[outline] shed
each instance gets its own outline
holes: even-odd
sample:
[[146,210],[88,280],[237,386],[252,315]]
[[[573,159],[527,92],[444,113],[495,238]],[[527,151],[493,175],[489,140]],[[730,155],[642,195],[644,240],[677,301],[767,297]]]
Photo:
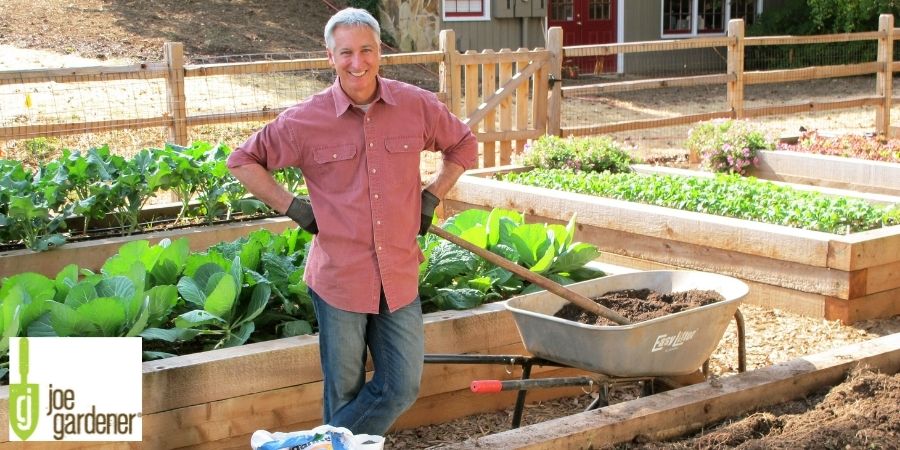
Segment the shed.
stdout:
[[[439,29],[455,30],[458,51],[511,48],[509,49],[544,47],[547,27],[560,26],[563,30],[564,46],[679,39],[723,35],[728,20],[742,17],[748,25],[765,10],[782,6],[786,0],[410,0],[382,0],[380,7],[382,26],[398,43],[401,51],[425,51],[437,49]],[[641,54],[586,58],[567,62],[576,66],[580,72],[610,73],[623,72],[627,66],[628,73],[714,70],[725,63],[723,57],[712,49],[687,57],[683,55]]]

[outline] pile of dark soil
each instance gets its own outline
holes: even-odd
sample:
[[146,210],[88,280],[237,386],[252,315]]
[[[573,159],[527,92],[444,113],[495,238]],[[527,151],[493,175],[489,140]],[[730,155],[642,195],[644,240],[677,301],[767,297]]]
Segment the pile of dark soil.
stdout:
[[630,443],[615,447],[622,450],[641,449],[649,450],[674,449],[718,449],[722,448],[755,449],[886,449],[900,447],[900,374],[888,375],[861,369],[850,373],[846,381],[825,392],[803,399],[782,404],[756,412],[738,420],[729,422],[699,435],[676,441],[653,443]]
[[[614,311],[634,322],[641,322],[724,300],[720,294],[713,290],[692,290],[669,293],[662,293],[648,289],[629,289],[617,291],[611,291],[593,299],[597,303]],[[586,324],[603,326],[618,325],[607,319],[587,311],[574,304],[567,304],[554,315],[555,317]]]

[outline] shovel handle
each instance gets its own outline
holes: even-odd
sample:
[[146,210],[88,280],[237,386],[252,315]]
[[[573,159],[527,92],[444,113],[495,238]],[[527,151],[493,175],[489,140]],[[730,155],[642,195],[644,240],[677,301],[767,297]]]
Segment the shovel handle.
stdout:
[[612,310],[603,306],[584,296],[551,280],[510,261],[494,253],[473,244],[433,224],[429,228],[430,232],[463,248],[504,269],[509,271],[530,282],[541,287],[586,310],[597,315],[608,319],[620,325],[626,325],[632,323],[628,319]]

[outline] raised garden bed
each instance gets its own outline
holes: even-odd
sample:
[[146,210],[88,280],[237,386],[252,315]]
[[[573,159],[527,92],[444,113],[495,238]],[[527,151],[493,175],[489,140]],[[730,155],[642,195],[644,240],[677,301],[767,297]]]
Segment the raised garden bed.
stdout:
[[750,175],[764,179],[859,191],[900,196],[900,164],[843,157],[787,151],[759,151],[759,165],[750,171]]
[[[321,424],[321,376],[317,336],[301,336],[143,363],[143,448],[164,449],[184,447],[219,448],[247,448],[250,434],[258,429],[286,431],[308,429]],[[419,399],[411,410],[401,417],[394,427],[402,429],[443,422],[475,413],[498,410],[515,403],[515,392],[476,397],[468,389],[473,379],[501,379],[519,377],[519,373],[508,374],[507,367],[496,365],[426,365]],[[425,316],[426,352],[433,353],[525,354],[514,320],[501,303],[491,303],[468,311],[430,313]],[[579,387],[535,391],[527,398],[534,400],[573,395],[581,391]],[[570,376],[584,373],[575,369],[535,368],[533,372],[539,376]],[[8,385],[0,388],[0,422],[8,423]],[[0,427],[0,448],[21,448],[21,443],[9,442],[8,427]],[[52,448],[97,448],[97,443],[73,443]],[[102,448],[131,448],[127,443],[107,445]]]
[[[872,340],[802,357],[768,367],[625,402],[467,441],[444,447],[449,449],[496,448],[605,448],[624,443],[665,440],[710,427],[719,421],[796,399],[801,399],[821,389],[841,383],[853,368],[867,367],[876,372],[895,375],[900,369],[900,335],[894,334]],[[838,430],[852,429],[859,424],[849,413],[840,417],[857,423],[834,424],[838,429],[822,428],[824,442]],[[662,443],[650,448],[668,448],[672,446]],[[891,441],[887,437],[876,442],[883,444]],[[873,411],[857,411],[869,416]],[[886,408],[881,414],[890,414],[890,409]],[[692,445],[678,448],[696,448]]]
[[107,259],[116,253],[121,245],[136,240],[148,240],[152,245],[163,239],[173,240],[184,237],[188,239],[191,250],[201,250],[220,242],[234,240],[261,228],[265,228],[277,233],[296,225],[291,219],[284,217],[274,217],[215,225],[201,225],[170,230],[91,240],[69,243],[50,251],[39,252],[23,249],[0,252],[0,278],[24,272],[34,272],[53,277],[67,264],[76,263],[82,268],[98,270]]
[[751,287],[747,302],[847,323],[865,319],[889,317],[900,313],[900,225],[845,235],[817,232],[622,201],[501,182],[489,178],[499,171],[525,169],[500,168],[473,172],[461,178],[443,203],[447,214],[467,209],[499,207],[526,212],[528,222],[560,223],[576,214],[580,239],[598,246],[602,261],[640,269],[683,268],[730,275],[748,282]]

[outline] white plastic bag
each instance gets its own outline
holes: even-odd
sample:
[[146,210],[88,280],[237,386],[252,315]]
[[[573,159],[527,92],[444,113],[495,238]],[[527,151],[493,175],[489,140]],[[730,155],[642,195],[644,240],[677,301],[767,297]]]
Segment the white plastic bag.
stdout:
[[335,427],[328,425],[323,425],[313,429],[286,433],[280,432],[270,432],[263,430],[257,430],[251,437],[251,446],[253,450],[383,450],[384,437],[364,434],[355,435],[348,429],[341,427]]

